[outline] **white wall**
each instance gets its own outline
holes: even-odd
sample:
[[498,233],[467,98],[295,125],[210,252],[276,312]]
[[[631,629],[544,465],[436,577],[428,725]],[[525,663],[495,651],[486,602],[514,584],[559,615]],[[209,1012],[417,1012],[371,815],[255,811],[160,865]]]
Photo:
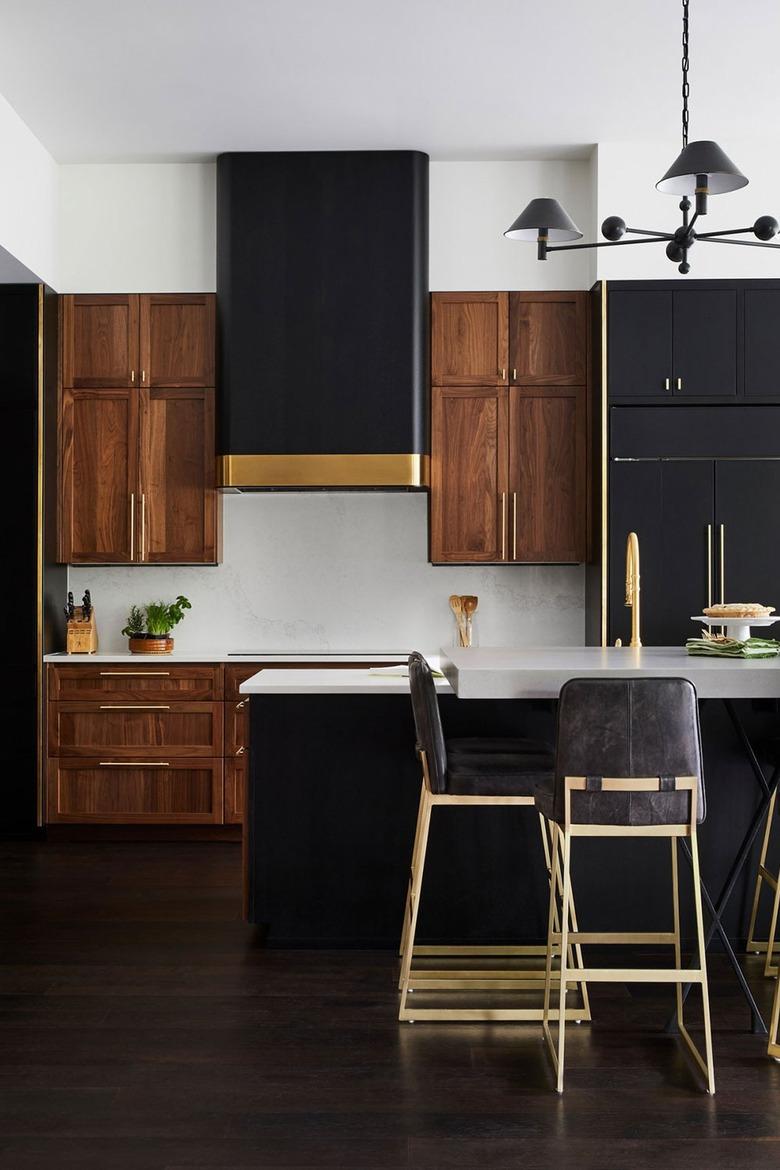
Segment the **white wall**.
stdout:
[[550,289],[588,288],[595,280],[592,252],[565,252],[550,257],[543,263],[536,260],[536,246],[505,239],[503,234],[531,198],[545,195],[559,199],[587,238],[593,238],[594,218],[592,161],[545,161],[505,162],[431,162],[430,170],[430,288],[437,290]]
[[3,159],[2,176],[0,180],[0,245],[42,280],[57,288],[55,232],[58,178],[58,168],[53,159],[4,98],[0,96],[0,145]]
[[[661,143],[602,143],[598,146],[596,207],[598,224],[609,215],[620,215],[632,227],[671,232],[682,223],[678,198],[656,192],[655,185],[679,153],[679,142],[672,140]],[[750,226],[760,214],[772,214],[780,220],[780,154],[765,141],[749,140],[723,142],[721,146],[750,181],[747,188],[710,198],[708,216],[696,225],[703,231]],[[767,249],[740,247],[698,241],[688,255],[691,266],[690,279],[777,278],[780,274],[780,254]],[[601,279],[686,279],[666,257],[664,243],[597,249],[597,272]],[[755,239],[752,235],[738,238]]]
[[575,644],[583,641],[583,570],[579,567],[434,567],[427,563],[427,497],[418,493],[265,493],[225,496],[225,560],[219,567],[82,567],[70,569],[70,587],[79,596],[90,587],[96,608],[101,649],[127,649],[120,633],[130,604],[185,594],[194,606],[174,635],[180,650],[281,650],[286,651],[436,648],[452,643],[453,623],[447,599],[452,592],[479,595],[478,633],[481,644]]
[[63,165],[59,169],[60,190],[58,222],[58,290],[62,292],[196,292],[213,291],[216,286],[216,165],[212,163]]

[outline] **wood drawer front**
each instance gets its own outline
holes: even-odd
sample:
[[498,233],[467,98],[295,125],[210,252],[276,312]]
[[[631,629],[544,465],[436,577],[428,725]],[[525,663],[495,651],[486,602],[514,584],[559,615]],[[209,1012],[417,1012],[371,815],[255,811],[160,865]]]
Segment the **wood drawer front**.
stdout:
[[140,759],[136,762],[102,766],[99,759],[49,759],[47,823],[221,823],[223,816],[223,761],[219,759],[179,759],[165,768],[162,763]]
[[225,765],[224,790],[224,819],[226,824],[243,824],[245,811],[247,766],[246,756],[240,759],[226,760]]
[[247,756],[249,749],[249,697],[235,701],[226,701],[224,705],[225,711],[225,756],[229,758]]
[[89,665],[49,666],[49,699],[54,701],[67,700],[121,700],[151,702],[220,700],[222,696],[222,668],[218,665],[179,666],[151,663],[141,663],[137,666],[107,664],[101,667]]
[[171,757],[217,757],[223,752],[223,704],[182,702],[140,704],[117,702],[112,699],[104,703],[63,701],[49,705],[49,753],[53,756],[84,756],[89,757],[167,759]]

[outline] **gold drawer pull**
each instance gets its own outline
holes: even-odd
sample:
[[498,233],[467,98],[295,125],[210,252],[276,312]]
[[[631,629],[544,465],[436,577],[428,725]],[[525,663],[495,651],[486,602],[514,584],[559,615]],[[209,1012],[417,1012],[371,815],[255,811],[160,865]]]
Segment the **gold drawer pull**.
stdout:
[[243,700],[236,704],[236,710],[240,710],[244,708],[246,704],[246,700]]
[[165,768],[170,767],[169,762],[157,761],[99,761],[99,767],[142,767]]
[[245,746],[241,746],[236,750],[235,755],[237,755],[238,756],[244,754],[245,750]]
[[156,704],[101,704],[99,710],[106,710],[171,710],[170,705]]
[[170,671],[100,671],[100,677],[170,677]]

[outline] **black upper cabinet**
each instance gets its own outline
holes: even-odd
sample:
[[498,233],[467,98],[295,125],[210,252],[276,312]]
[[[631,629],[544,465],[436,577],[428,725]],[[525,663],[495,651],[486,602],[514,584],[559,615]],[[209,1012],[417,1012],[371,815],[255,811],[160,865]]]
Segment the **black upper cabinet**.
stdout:
[[[717,527],[718,560],[723,564],[723,591],[726,601],[745,600],[777,605],[780,576],[780,513],[774,505],[780,498],[780,460],[731,460],[716,461],[715,494],[715,516]],[[768,636],[775,637],[775,633],[768,630]]]
[[612,290],[609,295],[608,324],[608,374],[610,395],[614,398],[639,397],[692,398],[735,396],[738,390],[738,294],[734,289],[696,289]]
[[673,376],[672,327],[672,294],[665,291],[615,291],[609,293],[608,320],[608,374],[610,395],[616,397],[659,395],[670,396]]
[[780,396],[780,348],[777,343],[777,334],[780,323],[780,288],[774,289],[746,289],[744,297],[745,395],[755,397]]

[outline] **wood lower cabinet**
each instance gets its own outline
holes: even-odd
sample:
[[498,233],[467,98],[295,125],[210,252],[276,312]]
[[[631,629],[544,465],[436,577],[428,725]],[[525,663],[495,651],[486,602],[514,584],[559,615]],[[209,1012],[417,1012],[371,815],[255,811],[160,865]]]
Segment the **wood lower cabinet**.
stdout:
[[224,820],[226,824],[243,824],[245,817],[247,770],[248,766],[248,760],[225,759],[224,791]]
[[504,292],[474,292],[468,293],[440,292],[431,295],[431,347],[432,379],[433,385],[464,386],[482,386],[506,384],[508,371],[508,294]]
[[62,385],[68,388],[128,388],[139,384],[139,297],[135,294],[80,294],[62,296]]
[[223,760],[178,758],[168,761],[123,761],[76,758],[50,758],[48,774],[48,806],[47,819],[49,823],[163,823],[168,824],[221,823],[223,819]]
[[223,703],[157,702],[135,703],[109,701],[101,703],[87,702],[59,702],[52,705],[48,730],[50,753],[59,756],[92,756],[100,753],[115,758],[137,757],[140,753],[154,759],[170,756],[213,757],[222,756],[223,732]]
[[148,663],[139,660],[138,665],[108,664],[104,666],[90,665],[50,665],[48,676],[48,701],[86,700],[115,702],[119,700],[143,702],[169,702],[175,700],[194,702],[221,700],[223,693],[222,668],[218,665],[179,665]]

